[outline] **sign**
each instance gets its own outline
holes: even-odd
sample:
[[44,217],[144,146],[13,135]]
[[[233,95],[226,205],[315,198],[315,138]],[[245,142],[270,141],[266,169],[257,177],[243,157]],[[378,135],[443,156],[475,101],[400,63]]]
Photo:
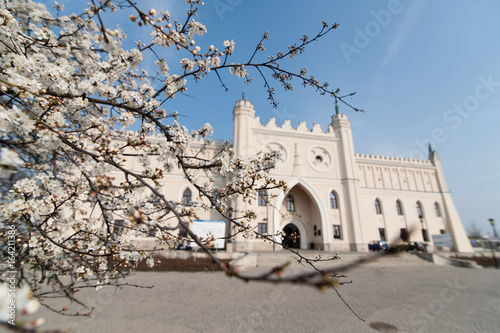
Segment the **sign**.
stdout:
[[436,247],[440,246],[442,247],[446,246],[451,247],[453,246],[453,240],[451,234],[442,234],[438,235],[432,235],[433,240],[435,248]]
[[[225,239],[220,239],[226,237],[226,221],[220,220],[196,220],[193,222],[192,229],[193,233],[204,240],[205,240],[214,235],[215,241],[211,243],[215,246],[211,248],[222,249],[225,247]],[[197,247],[198,246],[195,242],[191,242],[193,247]]]

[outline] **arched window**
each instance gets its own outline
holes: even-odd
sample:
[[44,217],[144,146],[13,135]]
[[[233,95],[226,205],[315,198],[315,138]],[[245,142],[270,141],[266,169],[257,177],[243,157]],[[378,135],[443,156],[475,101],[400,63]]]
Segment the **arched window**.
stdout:
[[192,205],[192,194],[190,189],[188,188],[183,192],[182,203],[183,205],[188,206]]
[[295,207],[294,200],[293,196],[289,195],[288,195],[286,199],[286,206],[288,211],[293,212],[295,211]]
[[332,191],[329,196],[330,208],[333,209],[338,209],[338,202],[337,195]]
[[374,203],[375,207],[375,210],[376,214],[382,214],[382,210],[380,200],[378,199],[376,199]]
[[267,191],[264,189],[262,189],[258,191],[258,205],[261,206],[266,206],[267,202]]
[[397,200],[396,202],[396,206],[397,214],[399,215],[403,215],[403,213],[402,204],[400,200]]
[[436,201],[434,205],[434,206],[436,217],[440,217],[442,216],[440,207],[438,203]]
[[423,218],[424,216],[422,206],[420,202],[418,200],[416,204],[417,213],[419,218]]

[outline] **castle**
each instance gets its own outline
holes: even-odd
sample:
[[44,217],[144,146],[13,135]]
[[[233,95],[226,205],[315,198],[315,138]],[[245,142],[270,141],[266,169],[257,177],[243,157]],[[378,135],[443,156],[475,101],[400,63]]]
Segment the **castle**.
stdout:
[[[335,114],[326,132],[316,123],[310,131],[304,122],[294,129],[288,119],[280,128],[273,117],[266,125],[262,125],[254,110],[252,103],[246,100],[236,101],[233,111],[234,121],[233,148],[238,156],[246,158],[267,150],[277,150],[281,152],[281,157],[270,174],[274,177],[286,181],[289,190],[270,196],[263,191],[259,192],[258,199],[249,204],[237,199],[232,207],[238,211],[253,209],[257,215],[254,227],[261,233],[274,234],[282,232],[299,236],[294,242],[286,238],[287,245],[291,247],[332,251],[367,251],[369,242],[375,240],[424,242],[433,248],[433,235],[450,234],[454,244],[450,249],[461,252],[473,252],[471,245],[446,185],[438,154],[429,148],[429,160],[420,160],[355,154],[350,123],[345,114]],[[166,181],[169,185],[168,195],[172,201],[191,202],[196,191],[175,171]],[[238,234],[233,241],[227,244],[227,250],[240,251],[270,250],[274,247],[260,239],[249,239]],[[221,220],[214,212],[200,212],[202,220]]]

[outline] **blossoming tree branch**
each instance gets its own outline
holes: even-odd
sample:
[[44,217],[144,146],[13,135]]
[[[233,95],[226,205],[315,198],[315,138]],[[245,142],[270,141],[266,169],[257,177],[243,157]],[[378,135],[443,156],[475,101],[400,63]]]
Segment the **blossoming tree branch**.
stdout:
[[[15,262],[2,260],[1,272],[16,271],[16,287],[30,286],[32,294],[43,303],[44,299],[63,295],[75,301],[75,291],[82,286],[100,287],[117,283],[140,259],[154,265],[153,252],[137,249],[130,237],[155,231],[158,248],[174,248],[191,238],[229,275],[248,280],[285,281],[280,274],[283,266],[259,277],[248,277],[218,260],[210,250],[211,240],[201,240],[187,227],[196,217],[196,209],[166,199],[165,175],[178,167],[198,191],[202,209],[214,209],[234,225],[234,231],[253,238],[257,233],[248,222],[256,215],[252,212],[229,212],[229,203],[236,198],[254,200],[258,189],[285,190],[286,184],[269,176],[268,171],[274,167],[279,152],[261,153],[249,159],[240,159],[228,144],[209,159],[203,154],[211,142],[212,127],[207,123],[202,129],[190,131],[179,123],[179,113],[169,109],[169,103],[176,95],[187,91],[189,82],[194,83],[209,75],[216,75],[226,90],[225,77],[233,74],[250,84],[254,79],[263,81],[271,104],[276,106],[275,85],[291,91],[295,82],[340,99],[338,91],[308,75],[306,69],[295,72],[280,66],[281,62],[304,52],[307,46],[337,27],[323,22],[313,38],[305,36],[286,50],[259,61],[268,37],[267,32],[245,61],[233,61],[234,41],[224,41],[203,50],[195,41],[208,31],[195,17],[202,1],[187,0],[187,17],[175,19],[168,12],[142,8],[132,1],[94,0],[79,14],[64,15],[64,6],[54,3],[58,14],[54,16],[41,4],[23,0],[0,1],[0,175],[3,183],[0,204],[0,223],[2,242],[8,244],[9,230],[15,230]],[[151,39],[127,49],[122,48],[127,36],[118,28],[112,30],[108,21],[115,12],[124,12],[137,27],[149,31]],[[291,278],[287,281],[311,284],[320,287],[331,285],[334,281],[318,270],[315,280],[310,276]],[[172,49],[183,57],[179,64],[170,64],[165,49]],[[154,57],[155,73],[148,73],[143,60],[146,54]],[[201,182],[202,177],[211,180],[220,175],[229,180],[221,185],[213,181]],[[277,242],[275,235],[259,235],[266,241]],[[131,168],[127,162],[133,158],[141,165]],[[2,248],[3,259],[8,258],[7,249]],[[158,167],[152,168],[152,159]]]

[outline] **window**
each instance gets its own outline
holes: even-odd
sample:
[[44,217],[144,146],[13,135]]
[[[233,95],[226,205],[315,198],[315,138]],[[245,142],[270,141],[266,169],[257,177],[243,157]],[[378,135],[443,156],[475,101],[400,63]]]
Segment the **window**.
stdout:
[[446,230],[442,229],[440,229],[440,234],[446,234]]
[[123,231],[124,225],[124,220],[115,220],[114,226],[113,233],[118,236],[122,236],[121,235]]
[[402,201],[398,200],[397,199],[396,204],[397,215],[403,215],[403,211],[401,202]]
[[182,227],[181,225],[179,228],[179,236],[182,237],[187,238],[188,236],[187,229],[189,229],[189,223],[187,222],[181,222]]
[[434,206],[436,217],[440,217],[442,216],[441,213],[440,207],[438,203],[436,202]]
[[402,241],[407,242],[408,240],[408,230],[405,228],[401,228],[400,231],[400,237]]
[[423,240],[426,242],[430,241],[429,240],[428,232],[427,229],[422,229],[422,232]]
[[382,214],[381,204],[379,200],[380,199],[376,199],[374,203],[375,207],[375,210],[376,214]]
[[155,237],[156,236],[156,232],[155,228],[150,226],[149,228],[148,226],[148,231],[147,235],[151,237]]
[[329,196],[330,208],[333,209],[338,209],[338,204],[337,195],[332,191]]
[[416,204],[417,213],[419,218],[423,218],[424,216],[421,204],[422,203],[418,202]]
[[257,232],[261,235],[263,235],[267,234],[267,223],[258,223],[258,228]]
[[289,195],[286,199],[286,206],[288,211],[293,212],[295,211],[295,207],[294,200],[293,196]]
[[340,225],[333,225],[333,235],[334,239],[341,239],[341,229]]
[[266,206],[267,202],[267,191],[264,189],[262,189],[258,191],[258,206]]
[[191,191],[188,187],[183,193],[182,202],[183,205],[188,206],[192,205],[192,196]]
[[386,241],[385,228],[379,228],[379,232],[380,240],[385,241]]

